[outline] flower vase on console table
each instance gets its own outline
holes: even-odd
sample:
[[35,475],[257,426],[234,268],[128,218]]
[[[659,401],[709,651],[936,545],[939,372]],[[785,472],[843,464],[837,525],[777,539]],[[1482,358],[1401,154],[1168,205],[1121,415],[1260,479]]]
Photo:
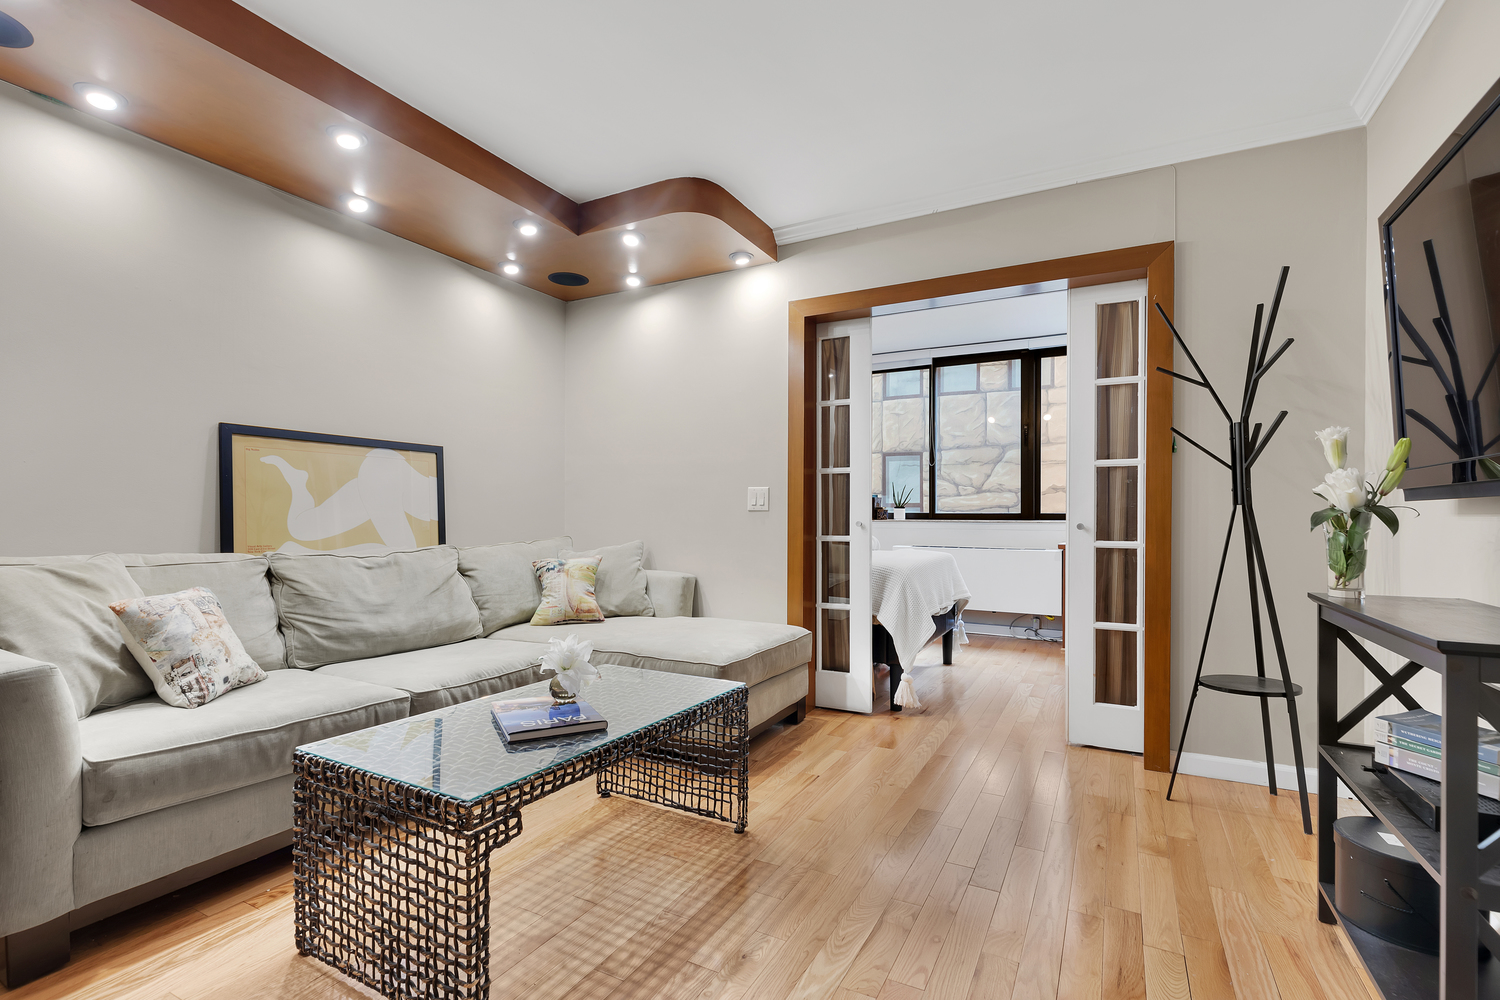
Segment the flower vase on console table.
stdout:
[[1324,527],[1328,576],[1327,591],[1330,597],[1359,600],[1364,596],[1363,576],[1367,563],[1367,544],[1372,518],[1379,517],[1393,535],[1400,529],[1394,508],[1383,503],[1384,498],[1397,488],[1405,472],[1411,441],[1406,437],[1397,442],[1390,455],[1379,485],[1363,481],[1358,469],[1346,468],[1348,427],[1331,426],[1317,433],[1331,471],[1313,492],[1328,502],[1329,506],[1312,514],[1311,527]]

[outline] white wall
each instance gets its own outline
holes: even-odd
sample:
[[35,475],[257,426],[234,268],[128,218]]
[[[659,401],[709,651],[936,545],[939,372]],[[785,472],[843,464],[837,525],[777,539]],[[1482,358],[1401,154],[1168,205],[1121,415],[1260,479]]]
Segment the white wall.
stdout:
[[[784,622],[788,301],[806,297],[1158,241],[1177,240],[1177,318],[1213,377],[1226,383],[1242,378],[1253,304],[1270,298],[1279,264],[1294,266],[1279,329],[1299,342],[1262,393],[1262,414],[1285,404],[1293,413],[1258,470],[1260,517],[1297,679],[1311,683],[1313,618],[1303,593],[1322,584],[1320,546],[1306,528],[1321,460],[1311,432],[1337,418],[1358,423],[1361,416],[1363,295],[1364,135],[1351,131],[1041,193],[784,247],[780,263],[571,304],[567,312],[566,524],[582,545],[644,537],[657,564],[699,574],[704,613]],[[1175,732],[1181,719],[1229,504],[1228,478],[1201,455],[1179,453],[1176,462],[1174,553]],[[1202,705],[1189,750],[1263,760],[1255,704],[1220,698]],[[1207,399],[1179,388],[1176,421],[1222,446],[1223,430]],[[1224,621],[1224,649],[1244,650],[1249,640],[1242,583]],[[770,514],[744,511],[745,487],[772,485]],[[1242,655],[1217,663],[1215,669],[1249,669]],[[1312,704],[1307,699],[1304,735],[1311,748]]]
[[445,453],[449,540],[460,544],[542,536],[562,530],[560,417],[563,312],[559,302],[119,129],[0,84],[0,454],[0,554],[217,550],[216,424],[221,421],[443,445]]
[[[1368,139],[1366,220],[1364,225],[1365,277],[1366,436],[1362,452],[1364,468],[1382,467],[1394,438],[1387,356],[1388,346],[1377,230],[1379,217],[1500,76],[1500,50],[1493,42],[1500,34],[1500,6],[1487,0],[1447,0],[1367,127]],[[1378,526],[1373,532],[1366,582],[1370,592],[1415,596],[1460,597],[1500,605],[1500,497],[1417,502],[1418,516],[1401,511],[1402,528],[1393,540]],[[1424,672],[1412,686],[1426,706],[1436,711],[1440,706],[1437,676]]]

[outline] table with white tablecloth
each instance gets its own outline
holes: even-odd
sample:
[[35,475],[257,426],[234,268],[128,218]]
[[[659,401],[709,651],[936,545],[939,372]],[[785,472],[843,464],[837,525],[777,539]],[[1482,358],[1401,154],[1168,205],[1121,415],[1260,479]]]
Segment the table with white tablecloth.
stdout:
[[944,663],[951,663],[953,642],[966,643],[961,615],[971,596],[953,556],[946,552],[914,548],[877,549],[871,553],[871,595],[874,620],[874,660],[889,665],[892,711],[899,711],[903,703],[917,704],[909,680],[903,678],[903,669],[911,666],[921,648],[940,633],[944,639]]

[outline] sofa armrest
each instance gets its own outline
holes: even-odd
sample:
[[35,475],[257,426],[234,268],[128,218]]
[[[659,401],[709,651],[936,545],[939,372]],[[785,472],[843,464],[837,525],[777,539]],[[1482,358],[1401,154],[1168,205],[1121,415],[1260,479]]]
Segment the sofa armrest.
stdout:
[[646,569],[647,593],[657,617],[667,617],[692,616],[696,586],[696,577],[688,574],[664,570]]
[[0,650],[0,937],[26,930],[68,913],[73,907],[73,847],[81,831],[81,738],[73,701],[59,667]]

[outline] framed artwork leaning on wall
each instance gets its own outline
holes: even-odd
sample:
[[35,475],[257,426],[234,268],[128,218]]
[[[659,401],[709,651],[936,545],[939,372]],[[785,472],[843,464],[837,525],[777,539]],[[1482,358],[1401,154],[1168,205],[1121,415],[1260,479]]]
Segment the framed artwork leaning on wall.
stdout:
[[443,449],[437,446],[219,423],[220,550],[224,552],[372,552],[446,543]]

